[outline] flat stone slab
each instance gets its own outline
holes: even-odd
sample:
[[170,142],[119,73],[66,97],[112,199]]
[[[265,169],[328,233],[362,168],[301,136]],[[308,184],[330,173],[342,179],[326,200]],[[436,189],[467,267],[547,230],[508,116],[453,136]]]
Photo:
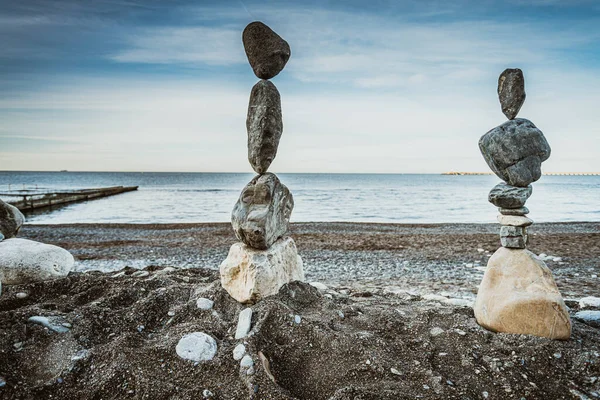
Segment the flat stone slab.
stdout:
[[532,186],[520,187],[509,185],[503,182],[501,182],[494,187],[489,193],[488,198],[489,202],[500,208],[509,209],[515,209],[524,207],[525,203],[532,193]]
[[495,332],[533,335],[553,339],[569,339],[571,332],[571,323],[567,309],[550,271],[543,261],[530,251],[524,250],[509,249],[502,247],[496,251],[490,259],[478,292],[474,308],[475,316],[479,324],[485,328]]
[[25,239],[15,238],[11,238],[0,242],[0,281],[8,285],[29,283],[42,281],[64,277],[73,269],[74,263],[74,258],[68,251],[56,246],[41,243]]
[[516,216],[499,214],[497,217],[498,222],[503,226],[520,227],[525,227],[529,226],[533,224],[533,220],[523,216]]
[[221,284],[232,297],[241,303],[254,303],[265,297],[276,294],[284,284],[295,280],[304,281],[303,261],[298,254],[294,241],[289,237],[285,237],[278,240],[268,250],[257,250],[239,242],[234,244],[230,249],[228,256],[220,266]]

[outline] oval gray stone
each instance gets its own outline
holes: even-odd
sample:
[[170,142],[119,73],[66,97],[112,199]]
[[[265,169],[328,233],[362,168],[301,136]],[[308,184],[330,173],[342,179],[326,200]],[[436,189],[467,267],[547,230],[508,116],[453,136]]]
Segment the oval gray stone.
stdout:
[[283,125],[280,96],[279,92],[273,83],[264,79],[254,85],[251,92],[246,123],[248,138],[248,158],[252,167],[257,173],[262,174],[266,172],[276,156],[280,139],[283,131]]
[[0,234],[2,234],[4,239],[7,239],[15,237],[25,221],[25,217],[20,211],[19,209],[14,206],[7,203],[0,199]]
[[499,212],[503,215],[518,216],[523,216],[529,213],[529,209],[526,207],[521,207],[519,208],[498,208]]
[[256,21],[246,26],[242,35],[242,39],[245,51],[249,62],[256,76],[261,79],[271,79],[282,71],[291,55],[291,50],[289,44],[275,32],[262,22]]
[[499,77],[497,90],[502,109],[502,111],[509,120],[514,119],[517,115],[525,100],[526,96],[524,85],[524,77],[522,71],[519,69],[505,69]]
[[182,337],[176,347],[176,352],[181,358],[196,362],[209,361],[213,359],[217,352],[217,344],[214,338],[203,332],[193,332]]
[[526,187],[531,183],[538,180],[541,176],[541,163],[549,158],[551,149],[542,132],[529,120],[517,118],[509,121],[491,130],[481,137],[479,141],[479,148],[488,165],[496,175],[512,186]]
[[502,182],[497,185],[489,192],[488,199],[489,202],[500,208],[511,209],[518,209],[523,207],[532,193],[532,188],[531,184],[526,187],[516,187]]
[[294,205],[293,196],[286,186],[281,183],[275,174],[269,173],[254,177],[243,190],[232,212],[232,224],[236,237],[250,247],[261,250],[266,250],[278,239],[287,232],[290,218]]

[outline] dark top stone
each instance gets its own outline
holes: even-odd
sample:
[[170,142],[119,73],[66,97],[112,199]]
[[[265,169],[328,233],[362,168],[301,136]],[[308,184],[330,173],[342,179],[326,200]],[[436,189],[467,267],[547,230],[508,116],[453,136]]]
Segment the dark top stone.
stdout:
[[272,82],[265,80],[260,80],[252,89],[250,97],[246,124],[248,136],[248,159],[253,169],[260,174],[265,173],[274,159],[276,155],[283,128],[280,94],[275,86]]
[[269,173],[254,177],[244,188],[232,212],[232,226],[237,238],[249,246],[257,249],[266,250],[278,239],[287,232],[290,218],[294,204],[293,197],[287,187],[280,182],[276,175]]
[[488,198],[489,202],[500,208],[509,209],[518,209],[524,206],[527,200],[532,195],[532,188],[531,184],[526,187],[518,187],[507,184],[503,182],[495,186],[490,192]]
[[25,218],[21,212],[15,207],[5,202],[0,199],[0,231],[4,238],[8,239],[16,236],[19,230],[25,221]]
[[270,79],[277,75],[285,66],[290,57],[291,53],[290,47],[288,43],[266,25],[261,22],[257,21],[249,24],[244,30],[242,36],[243,43],[248,60],[256,76],[261,79]]
[[519,69],[506,69],[500,76],[498,82],[498,94],[502,109],[502,111],[509,120],[514,119],[517,115],[525,100],[526,96],[524,85],[524,77],[522,71]]
[[517,118],[509,121],[491,130],[481,137],[479,141],[479,147],[488,165],[497,176],[513,186],[526,187],[531,183],[538,180],[541,176],[541,163],[549,158],[551,149],[542,132],[529,120]]

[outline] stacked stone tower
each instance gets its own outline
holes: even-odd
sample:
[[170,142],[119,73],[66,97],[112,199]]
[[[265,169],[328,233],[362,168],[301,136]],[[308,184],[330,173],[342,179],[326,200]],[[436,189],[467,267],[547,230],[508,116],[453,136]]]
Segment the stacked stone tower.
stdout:
[[266,25],[257,21],[249,24],[243,31],[242,40],[248,60],[256,76],[260,79],[251,90],[246,124],[248,137],[248,159],[257,175],[244,188],[232,212],[232,225],[239,242],[232,246],[227,258],[220,266],[221,284],[233,298],[242,303],[253,303],[264,297],[275,294],[287,282],[304,279],[303,266],[292,238],[285,236],[294,204],[292,195],[286,186],[282,184],[275,174],[267,172],[276,155],[283,128],[280,95],[275,85],[269,80],[283,70],[291,54],[289,44]]
[[521,69],[507,69],[499,76],[498,93],[503,112],[509,120],[486,133],[479,141],[480,150],[492,171],[504,181],[493,188],[489,194],[489,201],[499,208],[500,238],[502,247],[491,257],[479,289],[475,305],[475,315],[479,324],[492,331],[522,334],[529,334],[556,339],[569,339],[571,331],[571,324],[567,310],[550,271],[543,261],[526,249],[528,238],[526,229],[534,222],[525,216],[530,212],[524,204],[532,193],[531,183],[541,178],[541,163],[549,158],[551,149],[542,132],[529,120],[516,117],[525,99],[524,78]]

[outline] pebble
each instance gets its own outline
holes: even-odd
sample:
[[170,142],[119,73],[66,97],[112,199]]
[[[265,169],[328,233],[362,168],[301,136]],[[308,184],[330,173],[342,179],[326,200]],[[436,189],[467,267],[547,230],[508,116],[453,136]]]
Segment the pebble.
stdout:
[[71,361],[78,361],[87,358],[89,355],[89,350],[85,349],[81,349],[83,350],[80,350],[71,357]]
[[466,334],[466,332],[462,330],[458,329],[455,329],[455,332],[460,335],[463,336],[467,335]]
[[28,293],[24,292],[19,292],[15,294],[15,297],[19,299],[24,299],[28,297]]
[[170,311],[166,314],[171,317],[174,316],[175,316],[175,312],[174,311]]
[[213,308],[214,303],[212,300],[205,298],[198,298],[196,302],[197,308],[203,310],[209,310]]
[[60,333],[65,333],[69,331],[69,328],[63,325],[66,321],[61,317],[57,317],[53,316],[49,317],[39,316],[33,316],[28,319],[28,322],[41,325],[55,332]]
[[584,309],[589,308],[596,308],[600,309],[600,297],[589,296],[583,298],[579,300],[579,304],[580,308]]
[[182,337],[176,347],[176,352],[181,358],[196,362],[209,361],[213,359],[217,352],[217,344],[215,339],[203,332],[193,332]]
[[390,370],[391,373],[395,375],[402,375],[402,373],[396,369],[392,367]]
[[323,291],[328,289],[328,285],[327,287],[325,284],[318,282],[310,282],[309,284],[314,287],[318,289]]
[[207,399],[212,398],[214,395],[210,390],[206,389],[203,392],[203,397]]
[[555,353],[554,352],[553,356],[558,359],[560,359],[562,357],[561,353],[557,353],[559,352]]
[[240,343],[234,348],[233,352],[233,356],[234,360],[238,361],[242,359],[246,353],[246,349],[245,345]]
[[444,331],[443,329],[438,327],[435,327],[430,330],[430,335],[435,337],[440,335],[445,332]]
[[254,363],[252,358],[250,355],[246,355],[241,359],[240,363],[240,367],[245,368],[250,368],[254,366]]
[[300,324],[302,320],[301,316],[299,315],[295,315],[294,320],[296,324]]
[[249,331],[250,331],[252,314],[252,308],[246,308],[240,312],[238,319],[238,323],[235,336],[235,339],[240,339],[246,337]]
[[583,322],[593,327],[600,328],[600,311],[590,310],[586,310],[584,311],[580,311],[575,314],[574,318]]
[[132,277],[145,277],[150,275],[150,273],[149,272],[144,270],[139,270],[141,271],[137,271],[132,274]]
[[4,378],[2,377],[0,377],[0,387],[4,387],[6,384],[6,382]]

